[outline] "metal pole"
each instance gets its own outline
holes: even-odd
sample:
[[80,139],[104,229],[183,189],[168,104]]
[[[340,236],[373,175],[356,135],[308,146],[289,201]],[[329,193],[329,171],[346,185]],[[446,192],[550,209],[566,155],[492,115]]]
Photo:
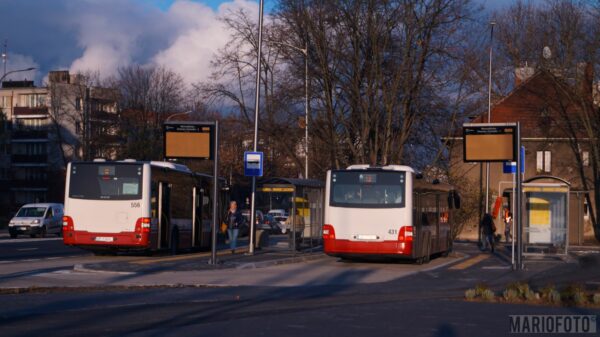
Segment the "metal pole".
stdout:
[[91,108],[90,97],[90,88],[86,86],[85,91],[85,100],[83,124],[84,128],[83,137],[83,141],[84,149],[83,154],[84,160],[88,161],[91,160],[89,148],[89,129],[90,125],[89,124]]
[[308,136],[309,118],[309,104],[308,81],[308,40],[305,45],[305,54],[304,52],[305,60],[305,179],[309,178],[308,158],[309,146]]
[[214,157],[213,180],[213,203],[212,226],[211,231],[212,235],[211,242],[211,259],[210,261],[212,265],[216,265],[217,261],[217,223],[219,218],[218,213],[218,166],[219,160],[218,156],[219,142],[219,122],[215,120],[214,131],[215,135],[214,144]]
[[512,235],[516,234],[517,238],[517,242],[516,269],[521,271],[523,268],[522,256],[523,242],[523,235],[522,212],[522,186],[521,165],[521,153],[520,149],[521,145],[520,122],[517,122],[516,130],[517,136],[517,172],[515,173],[516,177],[515,214],[515,218],[513,221],[517,220],[516,232]]
[[[491,28],[491,36],[489,50],[489,68],[488,91],[488,108],[487,123],[491,123],[491,101],[492,79],[492,61],[493,39],[493,29],[495,24],[495,20],[490,22]],[[485,212],[489,214],[489,199],[490,177],[490,163],[486,161],[486,182],[485,205]]]
[[3,70],[3,78],[6,76],[7,70],[6,71],[7,65],[7,60],[8,56],[7,51],[7,40],[5,40],[4,45],[3,54],[2,52]]
[[[259,104],[260,92],[261,59],[262,39],[263,15],[264,9],[264,0],[260,0],[259,13],[259,28],[257,52],[256,80],[255,101],[254,140],[253,151],[257,153],[258,137]],[[248,254],[254,254],[254,247],[255,213],[255,201],[256,181],[256,177],[252,176],[251,204],[250,221],[250,226],[249,247]]]
[[513,176],[512,202],[512,206],[511,208],[513,216],[512,215],[511,234],[511,264],[514,270],[515,266],[515,208],[516,186],[516,175],[521,174],[517,171]]

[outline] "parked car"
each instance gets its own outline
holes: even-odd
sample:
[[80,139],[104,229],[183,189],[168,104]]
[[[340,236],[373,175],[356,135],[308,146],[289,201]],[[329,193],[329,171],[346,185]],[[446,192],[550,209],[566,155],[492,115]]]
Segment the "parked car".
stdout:
[[[239,235],[240,237],[248,235],[250,230],[250,209],[242,209],[241,212],[244,218],[245,218],[245,222],[240,231]],[[255,213],[256,219],[255,224],[257,229],[264,221],[264,216],[261,210],[255,210],[256,214]]]
[[286,216],[275,216],[275,220],[278,222],[279,232],[279,233],[284,234],[287,232],[287,227],[286,222],[288,217]]
[[21,207],[14,217],[9,221],[9,233],[11,238],[15,238],[19,235],[30,235],[30,237],[38,236],[43,237],[47,234],[55,234],[59,236],[62,234],[63,205],[58,203],[36,203],[34,204],[27,204]]
[[286,217],[286,219],[288,215],[287,212],[283,209],[272,209],[268,211],[268,214],[273,216],[276,217]]
[[281,225],[279,222],[273,215],[268,214],[264,216],[264,218],[263,222],[258,226],[258,228],[269,231],[269,233],[274,234],[280,234],[281,232]]

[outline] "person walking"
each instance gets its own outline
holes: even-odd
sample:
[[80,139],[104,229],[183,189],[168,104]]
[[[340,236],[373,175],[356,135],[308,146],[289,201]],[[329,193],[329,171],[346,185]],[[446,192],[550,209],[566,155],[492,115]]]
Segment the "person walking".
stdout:
[[484,237],[484,243],[483,250],[487,249],[488,243],[490,246],[492,254],[494,251],[494,234],[496,230],[492,216],[487,212],[483,217],[481,224],[482,230]]
[[511,229],[512,231],[513,217],[512,212],[509,212],[505,219],[504,224],[505,222],[505,242],[508,243],[510,239],[511,240],[512,240]]
[[239,233],[240,228],[243,224],[244,220],[243,216],[237,207],[237,201],[230,201],[229,208],[227,214],[225,218],[225,223],[228,225],[227,230],[228,234],[231,253],[234,255],[237,244],[237,240]]

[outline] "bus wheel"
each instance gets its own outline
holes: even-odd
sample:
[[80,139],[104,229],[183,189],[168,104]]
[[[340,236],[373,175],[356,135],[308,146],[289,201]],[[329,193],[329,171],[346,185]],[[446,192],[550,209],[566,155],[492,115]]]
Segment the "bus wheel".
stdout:
[[179,241],[179,233],[177,229],[173,229],[171,236],[171,245],[170,250],[171,248],[171,255],[177,255],[178,251]]

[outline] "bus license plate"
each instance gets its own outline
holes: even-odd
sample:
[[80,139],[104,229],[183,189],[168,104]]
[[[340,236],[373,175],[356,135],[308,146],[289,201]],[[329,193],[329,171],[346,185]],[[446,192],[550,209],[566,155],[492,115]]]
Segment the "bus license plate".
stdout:
[[364,235],[359,235],[356,237],[360,240],[377,240],[378,238],[378,236],[376,235],[366,235],[362,234]]
[[96,241],[107,242],[113,242],[114,240],[114,238],[112,237],[96,237],[95,239]]

